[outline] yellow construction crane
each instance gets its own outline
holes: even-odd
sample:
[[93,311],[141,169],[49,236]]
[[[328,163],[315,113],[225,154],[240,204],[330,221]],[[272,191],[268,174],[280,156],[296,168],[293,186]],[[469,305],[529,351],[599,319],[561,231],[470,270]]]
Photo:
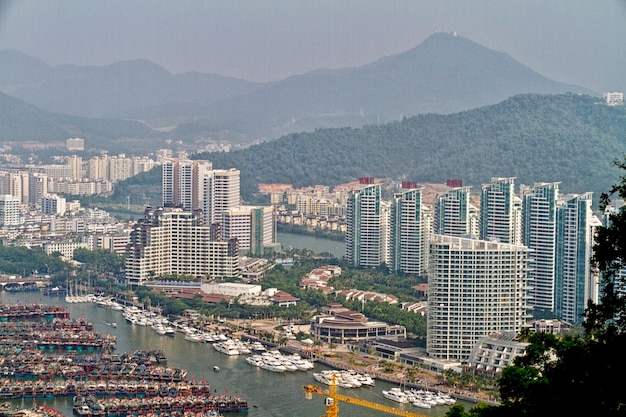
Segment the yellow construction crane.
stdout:
[[333,376],[331,382],[327,391],[322,390],[320,387],[312,385],[307,385],[302,387],[303,390],[307,399],[311,399],[313,394],[326,397],[325,401],[326,411],[326,416],[320,416],[323,417],[339,417],[339,408],[338,401],[357,405],[369,408],[400,416],[411,417],[427,417],[425,415],[380,404],[349,396],[337,394],[335,376]]

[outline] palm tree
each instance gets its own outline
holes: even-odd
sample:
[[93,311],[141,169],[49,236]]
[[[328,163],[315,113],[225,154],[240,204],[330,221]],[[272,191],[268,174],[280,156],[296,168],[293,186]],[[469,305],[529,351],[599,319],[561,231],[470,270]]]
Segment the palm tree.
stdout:
[[417,376],[417,371],[415,368],[415,366],[411,367],[406,369],[406,373],[407,381],[410,383],[414,382],[416,380]]

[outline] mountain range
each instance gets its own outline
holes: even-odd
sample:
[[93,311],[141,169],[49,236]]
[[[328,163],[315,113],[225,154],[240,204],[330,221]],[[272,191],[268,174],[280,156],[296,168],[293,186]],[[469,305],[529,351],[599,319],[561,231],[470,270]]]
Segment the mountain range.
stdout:
[[[0,125],[10,125],[28,132],[30,122],[42,128],[24,136],[41,135],[43,140],[64,134],[59,123],[44,123],[61,114],[91,118],[106,118],[109,125],[117,123],[124,127],[110,129],[127,138],[137,134],[140,139],[159,141],[166,136],[177,140],[192,141],[201,138],[228,137],[246,145],[258,140],[269,140],[294,132],[310,132],[316,129],[348,126],[353,127],[390,122],[414,115],[429,113],[449,114],[500,102],[514,95],[528,93],[566,93],[598,94],[587,89],[550,80],[518,62],[506,54],[488,49],[468,39],[447,33],[435,33],[410,51],[385,57],[362,67],[333,70],[321,69],[270,83],[255,83],[220,75],[192,72],[175,75],[147,60],[119,62],[104,67],[67,65],[51,66],[40,60],[16,51],[0,51],[0,91],[45,110],[41,123],[30,108],[28,117],[14,114],[11,120],[0,114]],[[89,138],[101,134],[85,125],[84,130],[71,129],[69,135]],[[138,125],[122,124],[114,119],[139,122],[146,128],[135,134]],[[0,130],[0,141],[20,136]],[[48,124],[50,128],[49,135],[42,129]],[[8,100],[3,97],[0,106]]]

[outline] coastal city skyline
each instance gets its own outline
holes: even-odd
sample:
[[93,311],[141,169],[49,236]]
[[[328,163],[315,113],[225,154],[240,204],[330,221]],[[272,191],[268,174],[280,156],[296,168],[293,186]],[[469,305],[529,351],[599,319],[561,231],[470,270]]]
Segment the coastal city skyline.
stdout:
[[[626,1],[608,0],[601,5],[584,1],[445,0],[224,2],[219,0],[152,1],[0,0],[0,233],[0,360],[3,364],[0,414],[15,415],[32,399],[32,417],[65,417],[50,404],[81,417],[122,417],[157,413],[164,417],[250,412],[258,417],[319,415],[316,408],[301,403],[317,395],[328,417],[351,414],[359,406],[367,417],[386,412],[409,417],[443,416],[446,410],[457,416],[572,414],[620,414],[626,397],[608,386],[621,371],[619,355],[626,347],[626,264],[624,253],[626,182],[626,77]],[[363,386],[364,397],[344,393]]]

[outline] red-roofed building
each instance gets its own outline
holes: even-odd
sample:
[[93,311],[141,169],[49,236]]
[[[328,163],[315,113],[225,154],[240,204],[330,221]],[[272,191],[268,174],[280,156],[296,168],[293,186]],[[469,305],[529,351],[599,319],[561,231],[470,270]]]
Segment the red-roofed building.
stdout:
[[300,299],[291,295],[284,291],[279,290],[274,293],[270,298],[270,300],[273,304],[278,306],[285,307],[289,306],[296,305]]
[[418,297],[427,297],[428,295],[428,284],[426,283],[420,283],[422,284],[418,284],[412,287],[416,292]]

